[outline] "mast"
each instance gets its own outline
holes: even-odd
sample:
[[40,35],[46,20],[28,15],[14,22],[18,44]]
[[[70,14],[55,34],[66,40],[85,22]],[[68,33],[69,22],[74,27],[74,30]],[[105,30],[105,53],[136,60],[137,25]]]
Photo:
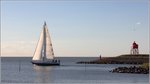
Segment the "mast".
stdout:
[[44,33],[43,31],[44,35],[44,39],[43,50],[44,51],[43,54],[43,61],[46,57],[46,46],[47,48],[46,43],[46,27],[45,29],[46,25],[46,23],[45,21],[43,27]]

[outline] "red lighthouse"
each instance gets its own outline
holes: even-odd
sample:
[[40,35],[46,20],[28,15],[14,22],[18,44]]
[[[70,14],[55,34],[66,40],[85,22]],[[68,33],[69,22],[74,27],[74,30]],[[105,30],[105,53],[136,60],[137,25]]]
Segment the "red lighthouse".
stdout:
[[134,41],[132,45],[130,53],[134,55],[137,54],[139,54],[138,45],[135,41]]

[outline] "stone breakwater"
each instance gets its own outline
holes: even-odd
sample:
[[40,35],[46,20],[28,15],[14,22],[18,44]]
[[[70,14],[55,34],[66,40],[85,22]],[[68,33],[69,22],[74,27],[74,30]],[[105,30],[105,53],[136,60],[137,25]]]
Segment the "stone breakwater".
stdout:
[[145,68],[138,66],[140,67],[133,66],[129,66],[131,67],[119,67],[112,70],[109,72],[113,72],[114,74],[114,72],[119,73],[131,73],[144,74],[149,74],[149,68]]

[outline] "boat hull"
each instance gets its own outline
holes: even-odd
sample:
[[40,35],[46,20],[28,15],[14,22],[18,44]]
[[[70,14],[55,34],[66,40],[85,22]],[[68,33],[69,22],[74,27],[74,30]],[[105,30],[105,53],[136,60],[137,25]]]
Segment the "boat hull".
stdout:
[[48,62],[50,61],[45,62],[39,61],[31,61],[31,63],[36,65],[43,66],[59,66],[60,64],[60,62],[50,62],[52,61]]

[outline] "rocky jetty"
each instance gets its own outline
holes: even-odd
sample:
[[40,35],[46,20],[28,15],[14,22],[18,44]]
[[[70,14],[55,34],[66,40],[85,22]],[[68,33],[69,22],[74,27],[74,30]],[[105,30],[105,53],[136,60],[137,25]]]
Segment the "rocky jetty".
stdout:
[[120,67],[116,68],[109,72],[113,72],[114,74],[114,72],[119,73],[131,73],[144,74],[149,74],[149,68],[145,68],[138,66],[140,67],[133,66],[129,66],[131,67]]

